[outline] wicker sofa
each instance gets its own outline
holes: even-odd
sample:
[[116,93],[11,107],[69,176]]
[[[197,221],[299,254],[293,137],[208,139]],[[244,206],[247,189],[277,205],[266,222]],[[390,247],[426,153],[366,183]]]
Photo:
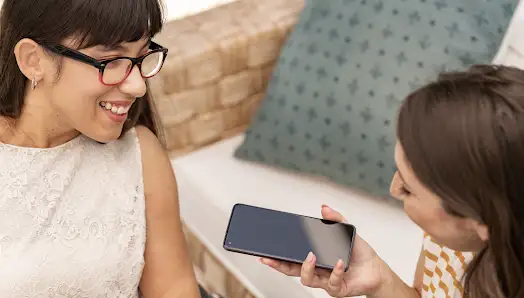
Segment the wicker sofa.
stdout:
[[216,141],[242,132],[246,127],[262,96],[283,42],[296,22],[297,16],[303,5],[303,0],[267,0],[263,1],[241,0],[227,4],[181,19],[169,22],[157,40],[170,49],[169,55],[161,74],[151,81],[151,87],[165,130],[168,149],[175,156],[187,153]]
[[[199,171],[206,171],[209,167],[227,165],[228,161],[209,164],[211,148],[216,147],[219,154],[230,155],[232,146],[239,144],[228,140],[239,138],[247,127],[261,100],[283,43],[297,21],[297,17],[304,5],[304,0],[238,0],[201,13],[169,22],[156,41],[170,48],[169,57],[162,72],[150,82],[157,109],[160,113],[168,148],[173,159],[176,173],[179,168],[187,174],[187,168],[193,168],[193,177],[200,177]],[[250,263],[242,267],[243,263],[253,261],[247,258],[227,259],[219,246],[221,229],[227,215],[221,214],[220,220],[201,223],[199,218],[213,218],[219,208],[207,208],[207,202],[199,204],[192,203],[191,190],[187,191],[188,178],[177,173],[181,190],[181,201],[186,237],[199,282],[209,291],[230,298],[266,297],[270,298],[289,297],[328,297],[319,292],[308,292],[300,289],[299,281],[295,282],[268,271],[264,272],[248,269],[256,264]],[[265,169],[261,169],[262,177],[269,179],[265,186],[278,188],[281,180],[285,180],[289,189],[305,188],[290,196],[311,195],[323,196],[313,201],[300,201],[296,198],[289,198],[295,203],[303,203],[311,210],[316,210],[318,200],[330,200],[341,207],[344,214],[351,214],[361,229],[361,233],[408,283],[412,278],[412,272],[419,250],[419,232],[399,211],[370,200],[360,200],[360,195],[348,194],[322,182],[289,178],[279,172],[276,178]],[[524,45],[519,37],[524,29],[515,17],[495,61],[524,67]],[[245,173],[235,173],[236,177],[257,173],[258,169],[239,166],[231,170]],[[266,279],[257,286],[267,288],[259,292],[252,279]],[[213,230],[216,235],[209,236],[211,230],[202,228],[210,225],[219,225],[218,229]],[[365,214],[376,216],[378,222],[365,220]],[[516,17],[524,15],[524,6],[520,5]],[[220,171],[215,171],[202,176],[220,175]],[[268,287],[282,288],[283,291],[269,290]],[[264,191],[264,195],[273,196],[273,191]],[[188,215],[200,212],[199,208],[206,209],[196,216]],[[397,230],[402,230],[401,234],[391,236]],[[271,203],[273,207],[280,203]]]
[[[303,6],[303,0],[241,0],[227,4],[181,19],[168,22],[162,33],[158,36],[157,41],[170,49],[169,55],[161,74],[153,79],[150,83],[156,107],[160,115],[167,147],[173,158],[189,153],[220,140],[242,133],[247,126],[260,101],[283,42],[295,23],[298,15]],[[209,291],[227,297],[255,297],[221,263],[187,227],[185,230],[192,260],[200,283]]]

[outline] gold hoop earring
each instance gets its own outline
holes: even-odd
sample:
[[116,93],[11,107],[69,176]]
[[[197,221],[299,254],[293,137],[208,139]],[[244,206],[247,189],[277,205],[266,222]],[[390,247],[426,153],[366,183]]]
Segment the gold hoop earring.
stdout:
[[35,90],[37,86],[38,82],[37,83],[36,79],[34,75],[31,82],[31,86],[32,90]]

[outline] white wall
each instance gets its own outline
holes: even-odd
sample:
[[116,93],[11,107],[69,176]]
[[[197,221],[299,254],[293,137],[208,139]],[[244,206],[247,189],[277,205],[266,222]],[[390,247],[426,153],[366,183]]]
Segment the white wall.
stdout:
[[218,5],[223,4],[234,1],[235,0],[163,0],[167,9],[166,17],[168,21],[169,20],[177,19],[188,15],[197,13],[197,12],[211,8]]
[[[208,9],[221,4],[230,2],[235,0],[163,0],[167,9],[166,17],[168,21],[169,20],[177,19],[188,15],[197,13],[197,12]],[[0,0],[0,6],[3,2],[3,0]],[[45,0],[37,0],[40,1],[47,1]]]

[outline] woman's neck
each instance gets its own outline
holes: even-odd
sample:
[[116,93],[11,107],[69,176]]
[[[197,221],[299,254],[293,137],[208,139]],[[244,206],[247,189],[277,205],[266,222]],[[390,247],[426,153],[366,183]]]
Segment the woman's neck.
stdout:
[[52,148],[64,144],[79,135],[78,131],[71,130],[66,132],[53,129],[48,129],[43,126],[29,125],[25,122],[23,122],[22,117],[18,120],[3,118],[0,117],[0,143],[8,144],[21,147],[40,148]]
[[79,132],[60,120],[60,115],[49,106],[44,104],[45,101],[39,100],[33,100],[27,96],[24,107],[18,119],[12,119],[0,116],[0,143],[8,144],[21,147],[49,148],[61,145],[71,140],[80,134]]

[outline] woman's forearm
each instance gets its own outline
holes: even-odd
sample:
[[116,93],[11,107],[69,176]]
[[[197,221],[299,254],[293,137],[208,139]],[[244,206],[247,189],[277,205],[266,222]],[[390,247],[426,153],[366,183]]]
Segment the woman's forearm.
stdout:
[[382,260],[381,268],[383,279],[381,285],[376,292],[371,295],[367,295],[368,298],[420,298],[421,294],[418,290],[414,288],[409,286],[401,280],[401,278]]

